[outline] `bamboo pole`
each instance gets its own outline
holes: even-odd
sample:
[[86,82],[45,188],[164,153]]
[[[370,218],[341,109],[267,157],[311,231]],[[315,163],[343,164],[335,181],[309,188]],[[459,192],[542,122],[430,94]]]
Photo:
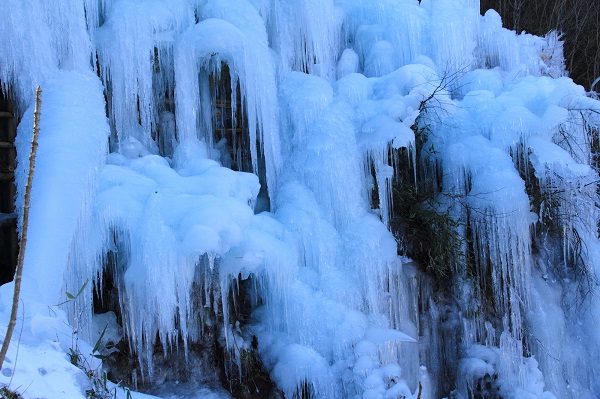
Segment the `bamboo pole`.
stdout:
[[33,133],[29,158],[28,174],[25,188],[22,225],[20,248],[17,261],[14,282],[14,293],[10,319],[6,334],[0,352],[0,370],[1,368],[9,346],[16,323],[21,283],[23,265],[26,248],[30,199],[31,189],[35,167],[35,159],[38,145],[39,127],[41,100],[41,89],[38,85],[36,91],[33,126]]

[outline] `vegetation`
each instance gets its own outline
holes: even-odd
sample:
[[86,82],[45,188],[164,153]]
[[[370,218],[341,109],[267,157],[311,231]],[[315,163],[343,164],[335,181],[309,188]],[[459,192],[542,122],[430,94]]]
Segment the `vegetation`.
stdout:
[[[220,371],[220,377],[223,387],[227,389],[234,398],[247,399],[276,398],[280,393],[271,379],[268,371],[260,358],[258,351],[258,341],[256,336],[244,338],[234,332],[232,336],[233,340],[233,354],[222,339],[217,341],[215,350],[217,364]],[[244,280],[240,274],[234,281],[234,283],[228,293],[229,309],[231,309],[230,315],[218,315],[227,319],[229,324],[243,326],[249,322],[252,307],[250,295],[256,290],[253,284],[254,275]],[[221,319],[216,325],[222,324]]]
[[[392,181],[392,194],[393,206],[390,227],[399,244],[399,253],[413,259],[429,274],[433,276],[435,284],[438,288],[448,286],[448,279],[453,273],[453,268],[457,265],[469,265],[467,257],[469,247],[463,229],[464,223],[451,215],[450,203],[461,198],[451,198],[442,192],[441,179],[434,165],[436,152],[432,145],[427,146],[430,130],[426,120],[432,118],[438,120],[444,112],[443,104],[450,96],[449,89],[456,86],[467,69],[452,73],[444,73],[435,89],[419,105],[420,114],[412,128],[415,135],[415,146],[411,149],[391,150],[390,156],[395,172]],[[411,154],[414,150],[414,162]]]
[[20,399],[23,397],[18,393],[16,392],[9,389],[9,388],[5,386],[0,388],[0,399]]
[[435,191],[430,181],[418,180],[416,184],[405,176],[397,175],[393,182],[393,216],[391,220],[391,228],[399,242],[402,254],[409,256],[420,264],[439,281],[450,276],[452,266],[462,254],[461,245],[463,240],[458,231],[459,222],[451,217],[449,210],[441,210],[440,194]]
[[[82,353],[79,343],[79,332],[81,328],[80,315],[81,311],[77,305],[77,299],[81,296],[89,282],[89,279],[85,281],[76,294],[66,292],[67,300],[59,305],[67,304],[71,305],[73,325],[73,331],[71,347],[69,349],[69,358],[72,364],[81,369],[89,379],[92,386],[86,390],[86,398],[91,399],[103,399],[116,398],[117,394],[117,388],[110,388],[107,373],[102,367],[102,363],[98,362],[106,359],[105,353],[110,347],[104,343],[104,338],[108,325],[103,330],[95,343],[91,353],[87,354]],[[131,397],[129,389],[120,384],[118,385],[126,394],[128,399]]]
[[[395,166],[395,172],[392,182],[392,191],[393,207],[390,222],[390,227],[399,244],[399,253],[415,260],[425,271],[433,276],[435,284],[439,287],[447,285],[448,278],[452,275],[452,268],[458,263],[464,263],[465,255],[465,239],[461,232],[461,222],[452,216],[445,197],[438,186],[438,177],[427,171],[423,165],[428,154],[423,154],[423,147],[429,132],[427,127],[419,127],[420,116],[413,128],[416,137],[415,148],[411,151],[416,151],[416,165],[411,160],[409,149],[392,150],[390,157]],[[431,97],[422,103],[422,111],[426,113],[427,102],[435,97]]]

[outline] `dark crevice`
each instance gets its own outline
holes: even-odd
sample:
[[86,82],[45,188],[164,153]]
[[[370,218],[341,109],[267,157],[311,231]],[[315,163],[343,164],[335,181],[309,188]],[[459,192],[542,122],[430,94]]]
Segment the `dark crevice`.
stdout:
[[[213,144],[220,152],[221,156],[220,160],[223,166],[231,168],[232,170],[253,173],[257,174],[261,186],[257,205],[255,209],[256,213],[270,210],[270,202],[266,178],[266,169],[264,153],[258,140],[252,144],[248,128],[248,123],[239,82],[235,85],[235,100],[232,86],[230,69],[224,62],[221,66],[219,76],[211,75],[209,84],[211,91],[212,117],[213,135],[212,140]],[[258,158],[256,162],[258,171],[254,169],[250,148],[254,145]]]
[[16,135],[16,123],[13,111],[13,105],[9,94],[3,91],[4,85],[0,81],[0,285],[12,281],[14,276],[18,252],[18,238],[16,230],[17,221],[14,202],[16,194],[16,190],[14,176],[14,172],[16,165],[16,152],[14,144]]

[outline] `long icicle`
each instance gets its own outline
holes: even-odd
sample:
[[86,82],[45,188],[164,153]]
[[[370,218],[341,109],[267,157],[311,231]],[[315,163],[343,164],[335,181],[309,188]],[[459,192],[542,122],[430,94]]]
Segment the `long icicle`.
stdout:
[[10,320],[0,353],[0,370],[1,368],[9,346],[16,323],[21,283],[22,273],[26,248],[31,189],[34,173],[35,159],[38,145],[39,127],[41,100],[41,88],[39,85],[36,90],[33,129],[33,134],[29,158],[28,175],[25,190],[24,199],[21,240],[15,273],[15,280],[14,293]]

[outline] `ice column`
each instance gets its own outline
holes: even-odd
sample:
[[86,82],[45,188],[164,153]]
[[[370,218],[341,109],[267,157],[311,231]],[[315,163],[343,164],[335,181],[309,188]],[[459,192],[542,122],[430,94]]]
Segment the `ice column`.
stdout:
[[277,116],[275,80],[275,73],[262,19],[255,9],[246,2],[240,1],[232,5],[210,2],[201,9],[203,20],[183,33],[178,40],[175,52],[175,76],[176,84],[175,95],[179,142],[183,143],[196,138],[212,144],[213,131],[212,120],[210,76],[220,76],[222,65],[227,64],[231,77],[231,92],[236,93],[238,83],[241,91],[242,104],[236,104],[236,97],[232,94],[232,118],[235,122],[236,112],[241,112],[247,119],[253,171],[258,174],[258,151],[262,151],[265,157],[266,179],[272,197],[277,184],[277,175],[281,166],[281,160]]
[[[140,2],[116,1],[112,6],[105,22],[95,33],[98,50],[98,59],[103,80],[106,87],[110,114],[114,130],[114,139],[118,144],[118,148],[121,152],[133,157],[150,153],[158,153],[159,149],[155,139],[158,127],[158,117],[166,108],[166,95],[171,95],[174,89],[173,48],[177,35],[194,23],[194,12],[187,2],[180,0],[165,2],[154,0],[145,0]],[[174,141],[175,137],[169,137],[166,141]]]
[[[77,293],[86,279],[94,277],[99,248],[93,245],[98,241],[97,232],[92,228],[93,214],[92,210],[97,186],[98,174],[107,152],[108,126],[104,112],[105,105],[102,86],[99,80],[93,73],[59,72],[54,79],[43,85],[39,145],[31,201],[27,252],[23,278],[23,296],[47,304],[57,304],[65,300],[65,292]],[[17,140],[18,160],[16,179],[18,190],[16,208],[21,209],[26,178],[33,118],[33,106],[25,114],[19,127]],[[91,306],[91,291],[88,286],[82,309]]]

